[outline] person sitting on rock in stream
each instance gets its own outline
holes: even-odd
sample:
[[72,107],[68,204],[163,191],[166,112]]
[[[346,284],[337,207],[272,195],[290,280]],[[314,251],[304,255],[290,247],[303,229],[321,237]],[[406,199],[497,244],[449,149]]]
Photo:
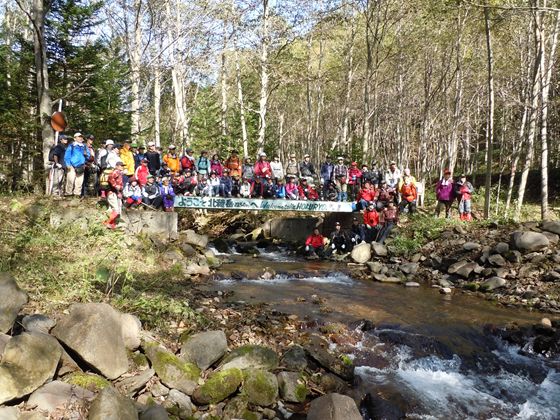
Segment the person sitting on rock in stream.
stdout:
[[378,243],[383,244],[395,225],[398,223],[398,209],[395,205],[394,202],[390,202],[387,207],[383,210],[382,215],[382,227],[379,233],[377,240]]
[[378,232],[379,234],[379,215],[374,202],[370,201],[363,215],[364,225],[364,229],[365,233],[364,238],[365,242],[370,243],[377,240]]
[[330,253],[337,252],[337,254],[344,254],[349,252],[352,244],[351,238],[346,231],[342,229],[340,222],[336,222],[335,226],[335,230],[331,233],[330,238],[330,244],[331,248]]
[[474,192],[474,188],[472,184],[468,182],[465,174],[464,173],[460,175],[460,180],[455,184],[456,186],[455,191],[459,201],[459,206],[460,220],[465,221],[472,221],[471,206],[472,199],[472,195]]
[[320,233],[318,228],[314,228],[313,233],[307,237],[305,244],[305,249],[307,258],[311,259],[322,258],[324,257],[324,245],[325,239]]

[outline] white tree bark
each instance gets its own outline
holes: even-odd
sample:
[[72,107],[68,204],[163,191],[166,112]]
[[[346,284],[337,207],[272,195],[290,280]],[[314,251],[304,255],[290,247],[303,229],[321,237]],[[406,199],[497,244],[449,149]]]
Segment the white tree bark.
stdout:
[[485,27],[487,50],[488,80],[488,114],[487,129],[486,172],[485,191],[484,216],[486,219],[490,216],[491,194],[492,160],[494,136],[494,95],[493,54],[489,14],[490,12],[488,7],[484,8],[485,20]]
[[269,93],[268,50],[270,41],[269,38],[269,0],[262,0],[263,9],[261,27],[261,34],[260,79],[261,85],[260,89],[259,112],[259,131],[257,143],[257,153],[261,153],[264,149],[266,130],[266,118]]
[[227,96],[228,92],[227,79],[227,59],[226,54],[228,41],[227,26],[227,20],[224,20],[223,31],[223,42],[221,56],[220,84],[221,88],[221,134],[224,139],[227,137],[228,133],[227,119],[228,107]]
[[161,70],[159,60],[158,61],[154,68],[154,141],[157,147],[161,146],[160,126],[161,104]]
[[134,31],[132,44],[129,48],[131,92],[131,138],[134,142],[138,142],[141,129],[141,109],[140,86],[140,73],[141,59],[142,37],[142,24],[141,20],[142,14],[142,0],[134,0]]

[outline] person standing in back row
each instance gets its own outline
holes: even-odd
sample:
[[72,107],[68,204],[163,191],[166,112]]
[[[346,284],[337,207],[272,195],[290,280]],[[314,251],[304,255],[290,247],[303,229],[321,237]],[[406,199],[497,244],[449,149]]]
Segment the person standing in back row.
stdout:
[[455,194],[455,188],[451,173],[449,169],[445,169],[443,178],[438,181],[436,185],[436,195],[437,203],[435,211],[435,217],[439,217],[442,207],[446,208],[445,209],[445,214],[448,219],[451,217],[451,207],[454,200]]
[[64,159],[68,141],[65,135],[59,135],[59,141],[52,149],[50,155],[52,155],[50,160],[52,167],[50,174],[51,178],[51,195],[60,197],[64,195],[65,167],[65,163]]
[[64,159],[67,171],[66,190],[66,196],[75,196],[79,197],[81,194],[85,170],[85,163],[89,156],[89,152],[84,143],[84,136],[79,132],[74,135],[74,142],[66,148]]
[[154,142],[148,142],[147,147],[148,145],[148,150],[145,155],[145,157],[148,161],[148,168],[151,175],[156,176],[159,171],[161,167],[160,155],[157,151]]

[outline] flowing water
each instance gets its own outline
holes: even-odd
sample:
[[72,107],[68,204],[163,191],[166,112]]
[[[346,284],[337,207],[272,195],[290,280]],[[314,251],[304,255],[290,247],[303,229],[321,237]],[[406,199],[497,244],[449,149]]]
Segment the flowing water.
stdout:
[[[276,309],[308,319],[322,322],[341,322],[354,328],[355,341],[337,348],[355,361],[357,379],[354,387],[363,395],[370,394],[391,401],[394,406],[380,415],[391,419],[406,412],[407,418],[444,419],[482,418],[487,419],[560,419],[560,361],[552,360],[533,354],[530,347],[523,349],[508,345],[482,330],[485,324],[504,325],[514,321],[520,324],[538,322],[543,315],[502,307],[465,294],[441,295],[437,290],[425,287],[413,288],[354,279],[344,269],[344,265],[321,261],[304,261],[283,252],[263,253],[257,257],[230,255],[234,263],[222,266],[220,277],[210,287],[216,290],[233,290],[232,300],[251,303],[266,302]],[[361,406],[365,420],[379,415],[379,406],[366,400]],[[376,327],[363,333],[364,320],[371,321]]]

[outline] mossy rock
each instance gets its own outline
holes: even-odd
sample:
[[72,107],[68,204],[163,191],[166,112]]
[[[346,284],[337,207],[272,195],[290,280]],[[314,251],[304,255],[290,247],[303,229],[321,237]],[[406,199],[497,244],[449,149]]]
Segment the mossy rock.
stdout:
[[478,288],[480,287],[478,283],[468,283],[463,286],[463,288],[466,290],[472,291],[474,292],[480,289]]
[[243,418],[243,414],[248,410],[248,399],[246,395],[239,395],[234,397],[229,400],[224,408],[223,413],[223,417],[226,419],[232,419]]
[[308,393],[308,389],[303,375],[296,372],[280,372],[277,376],[281,398],[285,401],[297,403],[301,403],[306,400]]
[[129,351],[129,357],[130,359],[133,363],[136,368],[140,370],[143,370],[149,367],[149,363],[147,357],[142,353],[138,351],[134,352]]
[[236,391],[240,385],[243,379],[243,375],[240,369],[233,368],[214,373],[202,386],[196,389],[193,395],[194,400],[199,404],[205,405],[210,403],[215,404],[221,402]]
[[278,382],[275,375],[266,371],[253,369],[247,371],[243,386],[243,392],[247,397],[250,403],[261,406],[270,406],[278,399]]
[[156,343],[145,343],[144,347],[146,355],[151,363],[153,368],[163,384],[171,388],[176,389],[191,396],[196,387],[201,371],[194,363],[186,362]]
[[245,345],[234,350],[224,358],[221,368],[223,370],[234,368],[243,369],[256,369],[273,370],[277,368],[279,364],[278,356],[275,351],[267,347],[255,345]]
[[80,372],[76,372],[64,378],[64,382],[84,388],[89,390],[93,392],[97,392],[107,387],[111,386],[111,383],[106,379],[99,375]]

